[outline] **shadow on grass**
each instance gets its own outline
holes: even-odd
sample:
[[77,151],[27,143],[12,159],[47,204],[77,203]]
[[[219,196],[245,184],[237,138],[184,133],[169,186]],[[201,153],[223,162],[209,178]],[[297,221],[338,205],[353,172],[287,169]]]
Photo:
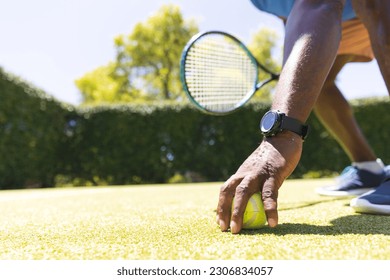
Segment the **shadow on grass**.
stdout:
[[[283,211],[292,210],[309,207],[320,204],[327,203],[335,201],[350,199],[351,198],[342,197],[338,197],[336,198],[327,199],[311,202],[306,202],[290,203],[285,205],[287,206],[283,206],[278,209],[278,211]],[[348,204],[349,206],[349,203]]]
[[321,235],[332,235],[355,234],[375,234],[390,235],[390,216],[374,215],[368,215],[352,215],[341,217],[331,221],[332,225],[324,226],[306,224],[290,223],[279,224],[276,228],[265,228],[257,230],[246,230],[241,232],[240,234],[247,235],[268,234],[279,235],[281,236],[291,234]]

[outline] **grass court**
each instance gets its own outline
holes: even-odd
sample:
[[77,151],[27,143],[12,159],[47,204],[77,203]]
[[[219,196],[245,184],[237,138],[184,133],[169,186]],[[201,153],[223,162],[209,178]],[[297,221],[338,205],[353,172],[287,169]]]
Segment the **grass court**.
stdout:
[[281,188],[279,202],[279,227],[272,229],[248,230],[236,235],[220,231],[215,221],[216,209],[220,183],[164,185],[112,186],[92,188],[69,188],[0,191],[0,240],[1,246],[0,259],[5,260],[117,260],[121,259],[140,260],[214,260],[218,259],[229,260],[241,259],[294,260],[390,260],[390,217],[377,215],[363,215],[355,213],[349,206],[350,198],[321,197],[314,192],[314,188],[331,182],[330,178],[316,180],[287,180]]

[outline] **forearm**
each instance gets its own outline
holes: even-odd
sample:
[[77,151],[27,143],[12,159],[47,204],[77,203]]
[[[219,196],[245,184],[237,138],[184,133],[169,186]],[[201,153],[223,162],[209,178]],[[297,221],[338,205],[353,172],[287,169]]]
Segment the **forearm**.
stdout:
[[[341,35],[341,24],[342,4],[338,1],[312,1],[297,1],[290,15],[286,25],[286,30],[284,56],[284,65],[276,91],[272,107],[285,113],[289,116],[305,122],[314,105],[336,56],[337,51]],[[319,6],[318,2],[325,2]]]

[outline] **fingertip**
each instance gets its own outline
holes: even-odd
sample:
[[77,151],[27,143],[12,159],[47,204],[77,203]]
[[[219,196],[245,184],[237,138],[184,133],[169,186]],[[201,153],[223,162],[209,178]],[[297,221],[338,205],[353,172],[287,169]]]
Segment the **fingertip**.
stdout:
[[264,209],[266,214],[268,225],[269,227],[273,228],[277,226],[278,224],[278,216],[277,205],[276,201],[268,200],[264,202]]
[[236,234],[240,232],[241,230],[241,226],[239,226],[239,224],[234,221],[231,221],[230,228],[231,228],[231,232],[234,234]]
[[278,220],[274,218],[269,218],[268,220],[267,218],[268,226],[272,228],[273,228],[277,226],[278,224]]
[[278,214],[277,209],[272,207],[273,208],[269,209],[265,208],[265,211],[267,219],[268,226],[272,228],[276,227],[278,224]]
[[219,220],[219,223],[221,231],[225,232],[226,231],[228,230],[228,226],[226,222],[222,220]]

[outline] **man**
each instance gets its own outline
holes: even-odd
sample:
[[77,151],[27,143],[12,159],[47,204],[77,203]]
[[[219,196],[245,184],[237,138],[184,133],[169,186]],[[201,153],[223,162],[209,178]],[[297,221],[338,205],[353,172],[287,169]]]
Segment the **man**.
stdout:
[[[278,222],[277,203],[278,191],[284,181],[294,170],[301,156],[303,139],[306,135],[307,129],[304,123],[313,108],[326,125],[338,138],[352,159],[364,163],[355,165],[352,172],[342,176],[339,184],[331,188],[324,188],[318,191],[324,194],[350,193],[351,189],[358,190],[362,184],[371,188],[380,185],[372,192],[361,196],[351,201],[351,206],[359,212],[390,213],[390,181],[382,181],[386,178],[382,163],[376,157],[366,142],[354,120],[347,103],[341,104],[341,111],[346,108],[349,115],[344,114],[342,122],[336,124],[330,120],[336,117],[340,110],[333,111],[330,117],[321,113],[330,108],[333,101],[326,95],[333,91],[334,98],[343,97],[334,84],[334,78],[345,63],[362,57],[354,53],[341,54],[339,47],[343,27],[342,20],[350,20],[355,17],[355,12],[368,31],[372,47],[388,89],[390,88],[390,20],[387,16],[390,12],[390,1],[368,0],[327,0],[266,1],[254,0],[252,2],[259,8],[287,18],[286,27],[283,68],[275,94],[271,110],[262,118],[262,130],[265,137],[260,145],[248,158],[231,178],[221,187],[218,208],[217,220],[222,230],[227,230],[230,226],[232,233],[237,233],[241,230],[243,213],[249,197],[256,192],[261,191],[269,227],[275,227]],[[353,140],[363,143],[365,156],[348,147]],[[354,124],[351,131],[343,134],[343,127],[348,126],[348,122]],[[289,123],[289,126],[278,129],[279,119],[284,119],[283,123]],[[231,208],[233,196],[236,202],[232,212]],[[360,136],[357,140],[348,133]],[[278,6],[275,11],[269,8]],[[370,57],[366,52],[363,57]],[[284,14],[278,12],[284,10]]]
[[[315,106],[314,111],[323,124],[336,139],[344,149],[353,164],[343,170],[342,176],[338,177],[334,185],[320,188],[316,191],[321,195],[340,196],[359,195],[371,190],[379,185],[385,176],[384,164],[375,154],[362,133],[355,119],[351,108],[338,88],[335,82],[337,75],[346,64],[352,62],[366,62],[371,61],[374,57],[370,42],[368,33],[363,23],[356,16],[352,8],[351,2],[347,1],[343,10],[342,35],[336,58],[324,84]],[[278,0],[274,1],[266,0],[252,0],[252,2],[258,9],[279,16],[285,23],[294,3],[294,0]]]

